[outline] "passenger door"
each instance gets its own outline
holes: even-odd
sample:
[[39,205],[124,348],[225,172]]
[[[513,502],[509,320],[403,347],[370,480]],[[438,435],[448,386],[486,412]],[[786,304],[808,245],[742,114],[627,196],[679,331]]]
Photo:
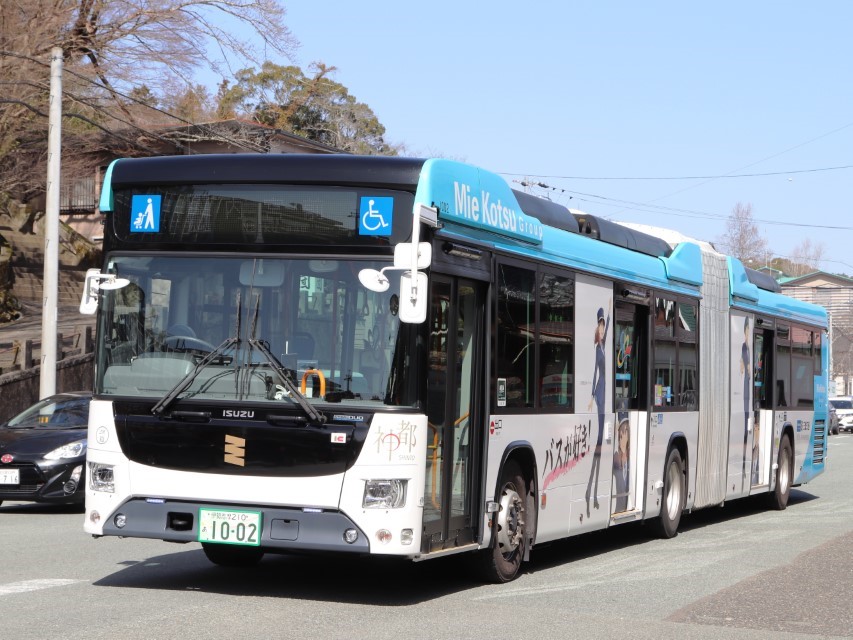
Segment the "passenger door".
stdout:
[[424,515],[423,552],[432,552],[472,542],[475,536],[474,504],[479,490],[483,428],[483,363],[484,286],[471,280],[433,274],[429,315],[427,404],[428,430]]
[[620,514],[632,514],[642,509],[642,492],[637,493],[637,478],[643,476],[645,463],[648,420],[648,314],[647,306],[616,301],[615,308],[614,382],[616,417],[613,441],[613,484],[611,514],[616,517]]
[[772,391],[773,372],[772,368],[774,337],[774,331],[755,327],[753,341],[753,392],[754,422],[750,458],[751,479],[750,483],[752,487],[769,485],[770,451],[772,444],[773,414],[773,398]]

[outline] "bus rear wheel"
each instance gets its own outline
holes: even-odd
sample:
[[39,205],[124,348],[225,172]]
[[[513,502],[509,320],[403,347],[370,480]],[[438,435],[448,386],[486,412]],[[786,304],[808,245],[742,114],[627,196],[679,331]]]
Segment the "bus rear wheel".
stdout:
[[492,582],[503,583],[511,581],[518,576],[528,542],[528,515],[526,482],[519,466],[515,461],[508,461],[504,467],[501,478],[500,491],[498,495],[499,509],[494,516],[495,520],[492,530],[492,542],[490,548],[482,552],[483,570],[484,578]]
[[676,536],[686,499],[685,485],[684,466],[680,451],[676,448],[672,448],[668,455],[664,470],[661,512],[659,518],[654,521],[654,529],[658,537],[668,539]]
[[774,491],[769,494],[771,507],[777,510],[782,510],[786,509],[789,498],[792,480],[793,464],[793,454],[789,437],[785,436],[781,440],[778,456],[776,474],[776,481]]
[[264,554],[263,550],[259,547],[247,547],[223,544],[218,544],[202,543],[202,547],[205,554],[209,561],[220,566],[235,567],[249,567],[257,565],[262,558]]

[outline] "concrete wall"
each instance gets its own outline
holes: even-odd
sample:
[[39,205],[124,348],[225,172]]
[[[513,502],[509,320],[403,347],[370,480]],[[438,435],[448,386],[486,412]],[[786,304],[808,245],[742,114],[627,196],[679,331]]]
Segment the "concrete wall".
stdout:
[[[34,403],[39,399],[40,377],[40,366],[32,368],[13,372],[0,376],[0,422],[4,422],[22,411]],[[92,390],[94,383],[94,356],[92,352],[82,355],[65,358],[57,363],[56,386],[56,392],[86,390]]]

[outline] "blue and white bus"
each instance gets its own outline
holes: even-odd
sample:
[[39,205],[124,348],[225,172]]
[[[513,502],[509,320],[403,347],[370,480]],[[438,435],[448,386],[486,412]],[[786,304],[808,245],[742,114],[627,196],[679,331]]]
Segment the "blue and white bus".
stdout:
[[494,173],[453,161],[330,155],[210,155],[117,160],[107,171],[99,208],[106,214],[103,267],[88,274],[81,311],[97,314],[96,378],[89,425],[85,530],[93,535],[199,543],[212,563],[250,565],[267,553],[309,552],[396,556],[418,561],[461,552],[477,553],[488,580],[512,581],[536,544],[631,522],[646,521],[664,537],[676,536],[682,513],[762,493],[775,509],[785,509],[791,487],[806,483],[824,470],[827,405],[827,316],[824,309],[781,295],[774,281],[698,242],[665,240],[516,191]]

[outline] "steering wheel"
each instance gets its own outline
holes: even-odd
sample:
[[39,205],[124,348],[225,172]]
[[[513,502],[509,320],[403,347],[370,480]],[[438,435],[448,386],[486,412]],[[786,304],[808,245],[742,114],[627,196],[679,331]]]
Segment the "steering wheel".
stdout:
[[175,335],[167,337],[162,343],[161,350],[168,352],[196,352],[205,354],[213,351],[217,348],[209,343],[196,337]]

